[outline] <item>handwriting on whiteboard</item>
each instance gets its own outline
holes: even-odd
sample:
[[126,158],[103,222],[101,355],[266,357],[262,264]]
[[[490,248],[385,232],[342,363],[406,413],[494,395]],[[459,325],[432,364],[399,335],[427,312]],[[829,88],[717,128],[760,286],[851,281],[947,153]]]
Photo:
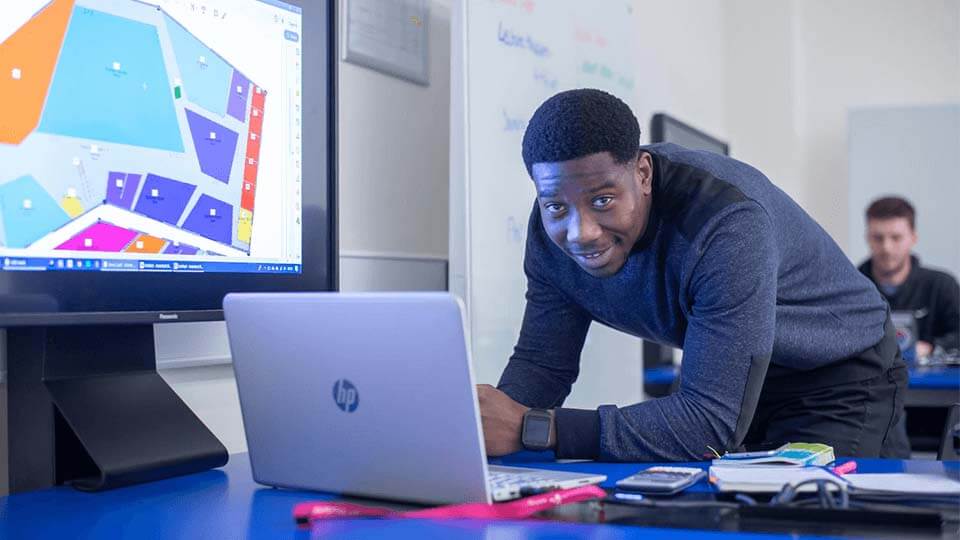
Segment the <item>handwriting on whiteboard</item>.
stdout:
[[607,46],[608,42],[607,38],[603,35],[598,33],[594,33],[582,27],[576,27],[574,36],[577,43],[593,44],[604,49]]
[[533,72],[533,79],[550,90],[556,90],[558,86],[558,78],[541,69],[535,69]]
[[585,74],[597,76],[610,82],[616,83],[629,90],[633,89],[634,81],[632,74],[628,74],[616,71],[609,66],[601,62],[584,61],[581,66],[581,72]]
[[505,109],[501,109],[504,122],[503,127],[504,131],[512,132],[513,131],[521,131],[525,130],[527,123],[525,119],[514,117],[509,114]]
[[507,220],[507,239],[509,243],[521,244],[524,242],[525,230],[525,226],[523,222],[510,215]]
[[533,0],[500,0],[500,3],[503,4],[524,9],[527,13],[531,13],[535,10],[536,4]]
[[535,40],[528,34],[519,34],[505,27],[501,21],[498,25],[498,41],[509,47],[523,48],[528,50],[538,57],[549,57],[550,51],[546,45]]

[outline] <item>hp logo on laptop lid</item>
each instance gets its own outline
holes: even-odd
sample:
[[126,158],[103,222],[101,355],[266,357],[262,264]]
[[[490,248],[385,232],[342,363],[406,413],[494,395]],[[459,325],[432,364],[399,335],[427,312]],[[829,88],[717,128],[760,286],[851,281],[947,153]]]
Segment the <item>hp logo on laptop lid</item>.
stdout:
[[338,379],[333,386],[333,397],[335,402],[340,409],[345,412],[352,413],[357,409],[359,402],[359,395],[355,386],[348,379]]

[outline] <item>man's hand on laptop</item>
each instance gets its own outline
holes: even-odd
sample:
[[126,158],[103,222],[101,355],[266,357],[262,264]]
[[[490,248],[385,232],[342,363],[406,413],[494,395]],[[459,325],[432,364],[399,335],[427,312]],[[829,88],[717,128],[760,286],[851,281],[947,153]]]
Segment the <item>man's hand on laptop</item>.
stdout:
[[480,383],[477,387],[478,398],[484,435],[486,449],[488,456],[499,456],[516,452],[522,449],[521,438],[521,432],[524,415],[529,408],[513,400],[503,392],[490,385]]

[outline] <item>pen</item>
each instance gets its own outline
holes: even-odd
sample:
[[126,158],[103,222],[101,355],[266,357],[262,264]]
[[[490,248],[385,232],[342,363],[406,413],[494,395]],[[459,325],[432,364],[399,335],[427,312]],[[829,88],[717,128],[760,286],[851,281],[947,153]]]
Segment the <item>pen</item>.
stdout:
[[840,465],[833,467],[832,470],[833,473],[841,476],[846,474],[855,472],[857,468],[857,463],[851,460]]

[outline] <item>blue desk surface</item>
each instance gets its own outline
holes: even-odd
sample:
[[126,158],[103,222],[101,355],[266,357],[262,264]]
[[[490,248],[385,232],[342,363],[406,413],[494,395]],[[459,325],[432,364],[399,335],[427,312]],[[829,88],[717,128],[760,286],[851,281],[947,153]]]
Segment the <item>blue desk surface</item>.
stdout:
[[[960,367],[944,367],[914,367],[909,369],[909,388],[914,389],[951,389],[960,391]],[[672,384],[677,374],[676,368],[672,366],[663,366],[644,370],[644,383],[666,385]]]
[[[310,532],[295,529],[291,511],[297,502],[335,498],[325,494],[265,488],[252,482],[247,454],[235,454],[223,469],[99,493],[86,493],[63,487],[0,498],[0,538],[138,538],[311,538]],[[630,538],[658,539],[697,538],[713,539],[730,538],[765,539],[803,538],[796,536],[719,532],[610,525],[595,525],[537,521],[524,522],[397,520],[345,520],[322,524],[313,531],[317,537],[383,538],[479,538],[490,539],[589,538],[595,540]],[[619,479],[651,464],[561,463],[550,461],[551,454],[521,453],[497,462],[566,470],[601,472],[608,475],[607,488]],[[959,462],[879,460],[858,460],[860,472],[918,472],[957,475],[960,471]],[[704,483],[695,488],[707,492],[711,487]]]
[[909,387],[912,389],[934,389],[953,390],[960,391],[960,367],[952,366],[953,367],[938,366],[936,367],[917,367],[909,369],[910,375]]

